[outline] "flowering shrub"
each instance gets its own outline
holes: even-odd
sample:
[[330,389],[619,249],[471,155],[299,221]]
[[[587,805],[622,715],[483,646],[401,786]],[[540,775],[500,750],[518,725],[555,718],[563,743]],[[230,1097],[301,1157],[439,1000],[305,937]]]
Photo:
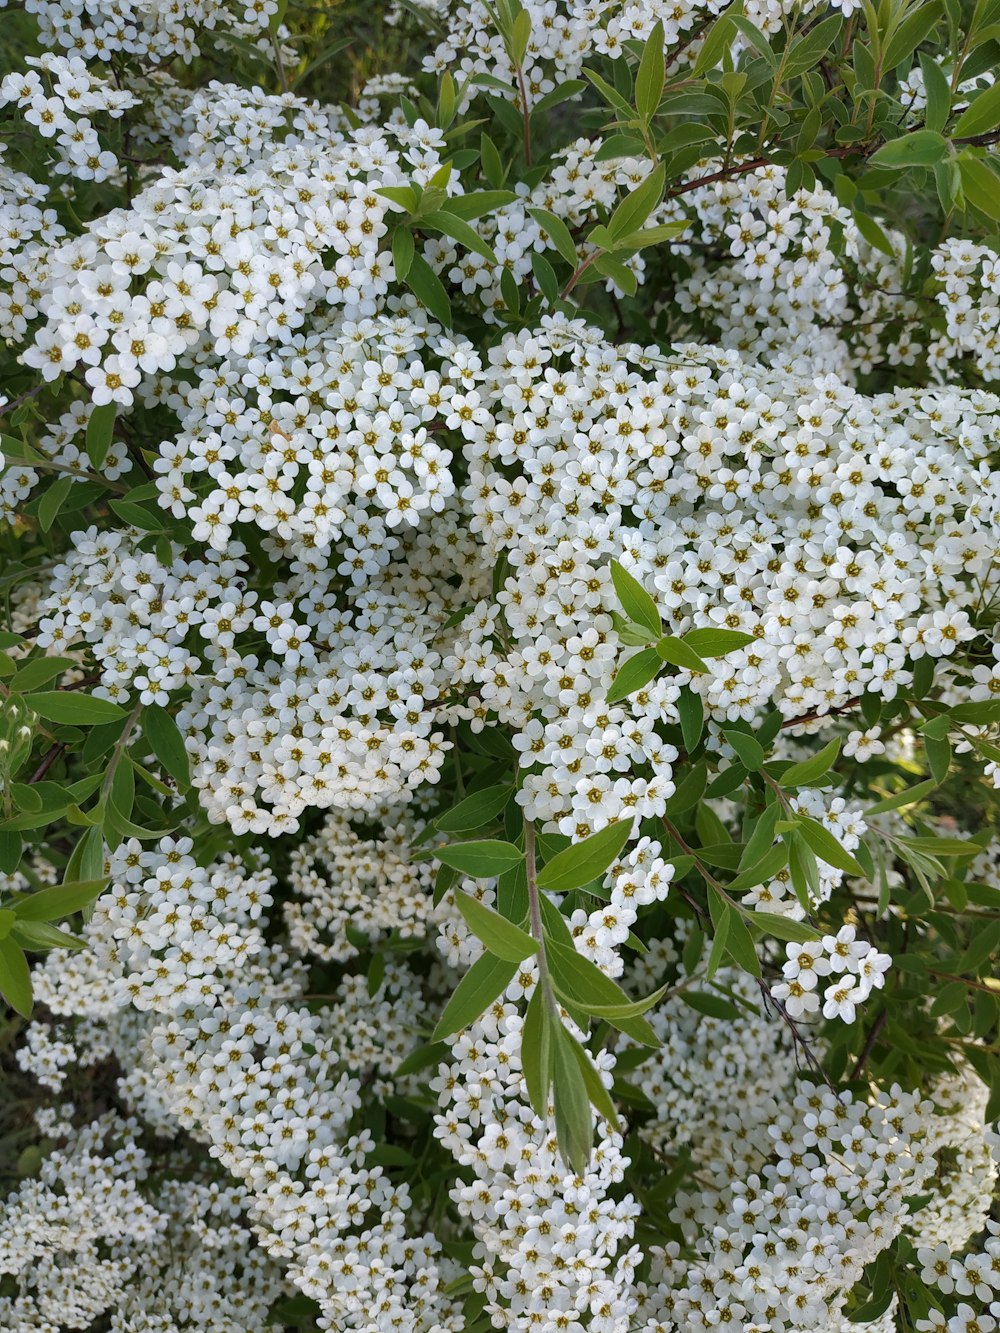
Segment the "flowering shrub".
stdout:
[[0,1061],[0,1141],[11,1153],[0,1211],[0,1327],[13,1333],[479,1332],[492,1327],[534,1333],[990,1332],[1000,1323],[1000,985],[993,975],[1000,946],[1000,158],[1000,2],[477,0],[318,10],[297,0],[29,0],[6,8],[1,100],[0,329],[3,333],[0,627]]

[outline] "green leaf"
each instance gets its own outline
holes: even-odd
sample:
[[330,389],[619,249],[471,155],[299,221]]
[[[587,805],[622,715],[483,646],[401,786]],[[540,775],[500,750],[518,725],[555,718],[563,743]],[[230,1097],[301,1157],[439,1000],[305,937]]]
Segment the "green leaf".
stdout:
[[62,657],[40,657],[31,660],[21,666],[9,683],[10,693],[19,693],[36,689],[68,669],[75,668],[80,664],[71,659]]
[[113,499],[108,503],[111,510],[128,525],[145,532],[164,532],[164,516],[159,513],[153,513],[142,506],[131,502],[125,499]]
[[451,326],[452,319],[450,305],[446,291],[437,275],[422,256],[415,253],[412,258],[410,267],[406,277],[406,282],[412,292],[438,323],[447,328]]
[[789,868],[793,887],[797,900],[804,911],[810,911],[820,898],[820,880],[818,863],[815,854],[796,828],[781,835],[788,848]]
[[450,197],[442,207],[449,213],[466,221],[471,221],[516,201],[518,197],[513,191],[502,189],[471,192],[463,195]]
[[443,233],[469,250],[478,254],[492,264],[499,262],[493,250],[468,223],[443,208],[423,216],[419,220],[419,226],[424,229],[428,228]]
[[727,892],[732,893],[742,892],[772,880],[787,864],[787,848],[782,844],[776,844],[770,848],[756,864],[742,871],[726,886]]
[[940,17],[940,4],[935,0],[921,0],[896,28],[887,42],[883,55],[883,69],[895,69],[910,57],[915,49],[924,42]]
[[729,931],[733,920],[739,914],[721,895],[709,893],[709,904],[714,932],[712,939],[712,944],[706,968],[706,976],[710,981],[722,963],[725,954]]
[[742,10],[741,0],[736,0],[729,10],[718,18],[708,31],[696,57],[692,71],[695,79],[717,67],[725,54],[731,47],[737,31],[732,15]]
[[693,991],[682,991],[679,997],[683,1003],[698,1012],[711,1018],[731,1020],[741,1018],[741,1012],[735,1004],[721,996],[709,992]]
[[651,1009],[663,996],[669,987],[664,985],[650,995],[640,1000],[614,1005],[597,1005],[591,1004],[587,1006],[587,1012],[593,1016],[611,1021],[639,1016]]
[[83,726],[107,723],[126,717],[125,710],[109,701],[79,692],[53,691],[32,693],[30,703],[31,707],[40,717],[53,722]]
[[863,814],[866,819],[873,815],[890,812],[918,802],[935,790],[939,785],[936,779],[931,778],[877,802],[868,808]]
[[620,1124],[614,1103],[591,1057],[574,1037],[563,1029],[582,1073],[590,1103],[615,1131],[620,1130]]
[[781,786],[786,788],[806,787],[822,778],[830,769],[839,755],[840,741],[836,739],[831,741],[819,751],[807,759],[792,765],[782,773],[779,781]]
[[757,642],[755,636],[745,632],[719,628],[708,627],[689,631],[681,639],[702,658],[710,658],[719,657]]
[[627,99],[623,97],[620,93],[597,72],[585,68],[582,72],[600,93],[608,104],[624,115],[626,123],[631,120],[633,109]]
[[87,422],[85,437],[85,448],[93,469],[100,473],[111,445],[117,412],[117,404],[112,402],[93,407]]
[[[746,869],[756,864],[773,846],[778,818],[781,812],[779,803],[775,800],[763,810],[754,822],[751,830],[749,825],[745,825],[744,834],[750,832],[738,863],[739,869]],[[702,848],[702,856],[706,855]]]
[[834,14],[818,23],[806,34],[795,41],[788,53],[784,62],[784,78],[789,79],[815,67],[826,53],[842,29],[843,21],[841,14]]
[[710,670],[704,660],[682,639],[671,636],[662,636],[655,645],[656,651],[663,660],[679,668],[701,674],[706,673]]
[[925,115],[926,128],[939,132],[944,130],[951,110],[951,92],[950,83],[933,53],[921,52],[919,58],[927,100]]
[[586,89],[586,83],[581,80],[567,80],[533,103],[531,110],[532,117],[539,116],[545,116],[547,112],[578,95]]
[[521,1051],[522,1071],[529,1103],[537,1116],[542,1120],[546,1118],[552,1073],[552,1041],[553,1019],[544,999],[541,986],[536,984],[529,1001],[523,1025]]
[[513,793],[513,788],[509,783],[496,785],[472,793],[454,807],[435,818],[434,825],[443,832],[461,832],[478,828],[496,818],[508,804]]
[[761,977],[761,968],[752,937],[747,926],[745,917],[737,910],[732,909],[732,918],[729,924],[726,939],[726,950],[740,968],[755,977]]
[[17,901],[13,909],[20,921],[49,921],[63,918],[83,909],[99,896],[108,882],[107,877],[80,882],[70,882],[45,888]]
[[372,957],[367,976],[367,990],[370,998],[375,996],[382,985],[385,975],[386,960],[384,952],[378,951]]
[[[591,1013],[591,1006],[618,1011],[631,1003],[625,992],[595,964],[581,955],[574,947],[560,943],[550,938],[546,942],[546,956],[555,988],[561,999],[587,1013]],[[642,1045],[658,1047],[661,1043],[647,1020],[640,1016],[613,1017],[604,1013],[607,1022]]]
[[142,715],[142,727],[145,738],[163,770],[183,789],[190,785],[189,762],[183,739],[174,719],[165,709],[157,704],[146,705]]
[[662,201],[665,178],[665,168],[663,163],[659,163],[642,182],[619,203],[608,221],[607,230],[614,241],[641,229],[649,216]]
[[611,703],[627,697],[648,684],[656,677],[663,668],[663,662],[654,648],[645,648],[626,660],[616,673],[606,696],[607,702]]
[[94,826],[87,829],[75,846],[66,865],[63,877],[63,885],[72,887],[89,884],[103,878],[105,869],[103,833],[99,827]]
[[804,922],[792,919],[785,915],[763,912],[754,910],[748,917],[749,923],[759,927],[767,934],[784,941],[798,943],[803,943],[820,938],[820,932]]
[[505,989],[517,970],[517,964],[486,952],[473,963],[449,1000],[434,1030],[431,1041],[439,1041],[468,1026],[481,1016]]
[[17,831],[3,828],[0,832],[0,873],[12,876],[19,865],[23,848],[21,836]]
[[701,696],[689,687],[685,687],[681,690],[675,705],[678,711],[684,744],[689,755],[696,749],[700,739],[704,720],[704,708]]
[[[989,160],[964,152],[957,158],[965,200],[992,219],[1000,220],[1000,175],[990,167]],[[967,705],[972,709],[979,705]]]
[[978,843],[961,839],[951,839],[940,837],[904,837],[896,840],[913,850],[937,857],[955,857],[966,858],[978,855],[983,849]]
[[477,899],[463,892],[456,892],[454,896],[456,904],[469,927],[491,953],[502,959],[518,963],[537,950],[538,945],[532,936]]
[[636,108],[643,126],[648,126],[656,113],[663,91],[665,75],[663,22],[658,19],[647,38],[636,76],[635,87]]
[[947,736],[940,737],[924,734],[924,745],[930,771],[934,779],[939,783],[944,781],[949,771],[952,759],[952,746]]
[[384,197],[401,208],[408,213],[413,213],[418,209],[420,200],[417,192],[410,186],[394,186],[377,189],[376,193]]
[[854,221],[863,238],[872,246],[892,258],[896,257],[894,247],[885,232],[873,218],[859,208],[854,208]]
[[1000,948],[1000,921],[993,921],[985,926],[969,945],[956,966],[958,973],[977,973],[982,965],[990,960],[996,950]]
[[[612,246],[615,253],[633,252],[674,239],[688,229],[691,225],[689,220],[682,219],[631,232],[613,239]],[[591,239],[597,244],[597,238],[592,235]]]
[[38,523],[43,532],[48,532],[51,528],[60,509],[67,498],[74,483],[74,477],[67,475],[63,475],[49,483],[41,498],[37,511]]
[[85,941],[44,921],[25,921],[17,921],[11,932],[11,938],[24,949],[34,952],[43,952],[53,948],[61,948],[76,950],[88,947]]
[[604,828],[558,853],[542,868],[537,877],[538,886],[550,892],[564,893],[584,886],[602,874],[618,858],[632,833],[634,820],[614,821]]
[[624,646],[648,646],[651,640],[657,637],[655,632],[646,627],[613,612],[612,617],[613,624],[620,641]]
[[550,304],[555,305],[559,299],[559,285],[552,267],[540,252],[536,250],[531,255],[532,272],[538,289]]
[[29,967],[23,951],[10,937],[0,940],[0,992],[12,1008],[25,1017],[29,1017],[32,1009],[32,987]]
[[547,235],[556,250],[574,269],[578,265],[579,259],[576,246],[567,226],[561,219],[542,209],[531,208],[527,211]]
[[593,271],[611,279],[618,288],[629,296],[635,296],[638,284],[635,273],[623,262],[612,254],[606,253],[601,255],[594,261]]
[[864,878],[864,871],[858,862],[839,842],[829,829],[815,820],[804,816],[798,816],[798,831],[817,856],[827,864],[859,878]]
[[889,1308],[896,1293],[895,1287],[890,1285],[886,1290],[865,1303],[846,1317],[849,1322],[861,1324],[869,1324],[880,1318]]
[[[982,700],[984,701],[966,703],[957,705],[949,710],[950,717],[957,723],[963,724],[984,725],[1000,721],[1000,700]],[[927,723],[922,730],[927,731]]]
[[511,32],[510,49],[513,64],[519,68],[523,65],[531,33],[531,17],[527,10],[522,9],[517,14],[514,20]]
[[931,166],[945,158],[948,152],[948,143],[940,133],[932,130],[923,129],[903,134],[882,146],[870,159],[870,165],[898,169],[910,167]]
[[393,1078],[401,1078],[407,1075],[418,1072],[426,1068],[439,1064],[447,1058],[448,1052],[447,1046],[441,1042],[433,1042],[420,1045],[406,1057],[394,1072]]
[[415,242],[411,231],[405,226],[397,226],[392,235],[392,245],[393,265],[398,281],[405,281],[415,253]]
[[554,1026],[552,1046],[554,1103],[556,1130],[560,1153],[565,1163],[577,1176],[585,1174],[593,1143],[593,1123],[588,1088],[583,1072],[572,1048],[570,1036],[562,1025]]
[[756,738],[746,733],[733,728],[724,728],[723,731],[727,741],[736,753],[743,766],[750,772],[755,772],[761,770],[766,758],[765,751]]
[[1000,125],[1000,82],[996,82],[976,95],[955,123],[952,132],[953,138],[971,138],[988,132]]
[[523,858],[523,853],[510,842],[488,839],[449,844],[435,849],[433,855],[440,862],[471,876],[481,878],[498,876],[518,864]]

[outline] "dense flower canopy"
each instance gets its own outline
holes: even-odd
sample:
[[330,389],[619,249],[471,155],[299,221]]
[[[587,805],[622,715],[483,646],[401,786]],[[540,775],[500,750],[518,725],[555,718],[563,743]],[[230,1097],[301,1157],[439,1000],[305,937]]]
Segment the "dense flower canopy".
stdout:
[[13,1150],[0,1209],[0,1327],[13,1333],[349,1333],[842,1333],[989,1333],[1000,1324],[1000,996],[993,972],[1000,949],[1000,160],[1000,3],[650,0],[408,0],[386,7],[273,0],[29,0],[5,5],[0,91],[0,331],[3,335],[0,626],[0,1062],[0,1142]]

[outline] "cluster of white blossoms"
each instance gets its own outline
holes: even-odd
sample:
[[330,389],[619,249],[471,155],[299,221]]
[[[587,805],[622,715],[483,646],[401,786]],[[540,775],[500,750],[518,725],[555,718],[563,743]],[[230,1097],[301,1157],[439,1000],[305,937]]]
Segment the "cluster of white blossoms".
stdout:
[[[515,1004],[502,999],[450,1044],[454,1063],[445,1066],[430,1086],[439,1092],[438,1135],[460,1166],[473,1170],[471,1183],[457,1183],[451,1196],[481,1242],[481,1255],[471,1267],[476,1287],[487,1295],[487,1310],[496,1326],[552,1333],[584,1324],[598,1333],[613,1333],[627,1324],[635,1309],[634,1274],[641,1253],[631,1242],[640,1207],[631,1194],[615,1198],[626,1165],[621,1134],[603,1126],[584,1176],[577,1177],[560,1161],[552,1119],[542,1122],[526,1103],[521,1063],[523,1017]],[[598,1059],[601,1079],[610,1087],[614,1056],[604,1052]]]
[[[846,850],[853,852],[860,843],[867,827],[856,803],[847,801],[843,796],[831,796],[818,790],[803,790],[788,801],[791,811],[813,819],[827,828]],[[774,877],[751,889],[743,898],[744,904],[759,910],[783,914],[799,920],[805,915],[805,908],[794,891],[790,870],[786,866]],[[813,909],[830,900],[834,890],[844,882],[845,876],[842,870],[819,861],[817,867],[817,882],[807,893],[809,906]]]
[[944,373],[951,372],[957,360],[967,356],[986,382],[1000,378],[1000,259],[993,249],[957,239],[949,239],[937,246],[930,259],[939,288],[936,298],[945,315],[946,325],[944,334],[933,341],[929,349],[930,361]]
[[65,1123],[45,1122],[64,1142],[45,1156],[36,1178],[26,1180],[0,1204],[0,1273],[6,1285],[0,1299],[0,1320],[7,1333],[37,1333],[41,1330],[85,1330],[111,1315],[115,1330],[157,1330],[161,1333],[211,1327],[214,1333],[264,1333],[270,1327],[269,1308],[288,1288],[280,1268],[263,1254],[242,1218],[248,1199],[238,1184],[208,1184],[188,1180],[181,1158],[153,1185],[149,1155],[139,1142],[142,1127],[111,1112],[75,1130]]
[[[431,1330],[458,1333],[457,1308],[443,1288],[461,1271],[441,1254],[439,1241],[411,1225],[408,1190],[391,1182],[382,1167],[366,1162],[376,1145],[369,1131],[355,1131],[362,1077],[381,1091],[416,1038],[423,1000],[419,984],[402,963],[390,959],[378,987],[370,988],[363,977],[347,977],[320,1005],[309,997],[307,968],[281,946],[261,944],[270,874],[242,875],[231,856],[204,871],[180,844],[166,838],[147,851],[131,840],[111,856],[112,887],[84,930],[92,955],[49,954],[38,973],[38,997],[56,1017],[106,1023],[123,1073],[117,1090],[143,1120],[173,1137],[186,1130],[238,1183],[240,1212],[249,1216],[259,1249],[282,1267],[284,1278],[320,1304],[322,1328]],[[187,944],[204,932],[220,939],[213,966],[195,987],[188,979]],[[210,914],[189,929],[185,886],[213,886]],[[138,936],[158,930],[167,947],[140,946]]]
[[[143,190],[129,209],[110,213],[53,252],[42,328],[23,360],[51,380],[81,365],[94,402],[130,405],[139,382],[156,372],[153,402],[170,393],[170,370],[207,356],[213,368],[228,353],[249,357],[261,346],[293,345],[316,304],[343,308],[352,319],[376,314],[392,276],[392,261],[380,247],[391,205],[377,190],[414,180],[424,185],[440,167],[441,134],[424,126],[358,130],[345,139],[326,115],[299,99],[220,89],[214,99],[206,93],[193,106],[194,126],[187,144],[190,165]],[[226,168],[221,180],[211,173]]]
[[[300,1291],[319,1303],[321,1328],[459,1331],[461,1311],[445,1288],[461,1271],[421,1226],[421,1208],[370,1159],[376,1142],[356,1127],[362,1078],[376,1096],[420,1086],[394,1072],[463,969],[482,951],[460,920],[450,895],[430,911],[425,862],[405,867],[404,844],[419,838],[420,823],[398,809],[399,834],[366,839],[343,815],[333,814],[292,868],[293,883],[322,909],[306,932],[296,909],[288,911],[289,943],[263,943],[274,875],[247,871],[231,856],[201,868],[184,841],[126,842],[110,858],[112,884],[84,931],[90,951],[79,956],[55,950],[36,971],[38,999],[53,1018],[32,1023],[30,1043],[44,1075],[44,1050],[63,1042],[60,1069],[114,1056],[121,1068],[117,1096],[160,1135],[187,1131],[235,1179],[239,1211],[249,1216],[255,1240]],[[649,1015],[665,1045],[640,1064],[637,1081],[657,1112],[641,1132],[661,1153],[691,1152],[699,1191],[679,1194],[674,1212],[686,1246],[644,1246],[651,1270],[639,1281],[638,1200],[621,1186],[627,1164],[622,1133],[603,1124],[587,1170],[578,1177],[560,1161],[551,1115],[543,1122],[527,1104],[521,1061],[524,1006],[537,983],[537,964],[528,957],[484,1015],[448,1041],[449,1057],[428,1086],[438,1096],[435,1135],[464,1171],[450,1192],[478,1242],[470,1274],[496,1326],[552,1333],[579,1325],[615,1333],[625,1324],[664,1333],[700,1321],[777,1330],[840,1330],[838,1312],[862,1269],[904,1230],[953,1270],[972,1261],[950,1258],[981,1223],[995,1169],[981,1125],[982,1093],[968,1100],[957,1084],[927,1102],[903,1094],[865,1098],[794,1085],[797,1045],[745,974],[722,970],[716,994],[739,997],[742,1015],[735,1023],[706,1017],[676,996]],[[627,923],[666,894],[671,872],[656,844],[644,839],[611,866],[605,877],[606,906],[567,919],[567,940],[610,975],[621,975]],[[424,979],[390,952],[381,975],[345,974],[331,995],[310,996],[308,959],[351,958],[349,929],[386,941],[389,921],[370,907],[373,884],[398,885],[399,938],[438,944],[442,961]],[[237,1246],[209,1246],[207,1291],[225,1331],[232,1274],[247,1266],[273,1283],[271,1263],[245,1258],[247,1230]],[[630,969],[628,984],[644,991],[675,969],[684,928],[676,942],[655,943]],[[918,1194],[937,1171],[944,1183],[928,1213],[912,1216],[903,1200]],[[638,1048],[598,1055],[600,1076],[609,1087],[615,1067],[634,1068]],[[824,950],[830,958],[861,957],[849,927]],[[139,1292],[158,1310],[155,1284],[170,1277],[152,1272]],[[116,1287],[100,1288],[105,1309],[132,1301]],[[205,1231],[199,1194],[184,1216]],[[215,945],[211,960],[190,943],[207,935]],[[255,1329],[253,1288],[245,1327]]]
[[[644,1128],[665,1151],[691,1149],[701,1172],[714,1179],[718,1197],[690,1194],[680,1201],[675,1214],[689,1241],[700,1232],[705,1267],[687,1266],[679,1250],[665,1251],[659,1288],[645,1297],[655,1312],[646,1328],[688,1328],[694,1323],[735,1327],[841,1329],[840,1302],[831,1285],[851,1282],[846,1270],[889,1242],[885,1232],[905,1233],[917,1247],[925,1280],[970,1295],[979,1274],[987,1274],[995,1251],[952,1258],[984,1229],[997,1174],[991,1135],[983,1131],[984,1096],[967,1077],[940,1081],[932,1089],[933,1103],[897,1093],[868,1108],[821,1089],[795,1095],[793,1047],[786,1030],[778,1031],[751,1010],[735,1022],[705,1018],[671,1001],[669,1017],[653,1018],[669,1043],[643,1069],[643,1087],[657,1107],[657,1118]],[[871,1185],[871,1172],[891,1183],[861,1228],[845,1215],[845,1201]],[[751,1001],[746,976],[720,977]],[[979,1299],[987,1300],[986,1282],[999,1282],[995,1269],[980,1282]],[[740,1090],[740,1110],[732,1110],[730,1092],[735,1078]],[[777,1108],[783,1094],[803,1120]],[[687,1047],[676,1034],[678,1019],[690,1035]],[[903,1197],[911,1193],[922,1196],[912,1212]],[[891,1310],[884,1328],[895,1329]],[[719,1170],[720,1155],[731,1164]]]
[[[31,321],[37,316],[48,273],[48,260],[54,244],[66,234],[54,208],[47,206],[48,190],[29,175],[10,166],[5,147],[0,146],[0,267],[4,280],[0,287],[0,336],[18,342],[24,339]],[[11,521],[4,497],[7,493],[6,470],[0,483],[0,508],[4,521]]]
[[[104,0],[26,0],[22,8],[37,18],[39,41],[48,48],[60,47],[83,59],[105,62],[122,53],[140,63],[164,64],[178,58],[189,64],[201,51],[200,43],[210,31],[227,31],[250,41],[266,37],[269,23],[278,10],[278,0],[116,0],[113,5]],[[0,10],[7,7],[7,0],[0,0]]]
[[821,978],[830,978],[823,993],[822,1013],[825,1018],[836,1018],[853,1023],[858,1005],[864,1002],[874,989],[883,987],[886,973],[893,960],[866,941],[857,939],[855,926],[847,923],[834,935],[825,935],[820,940],[786,945],[787,960],[782,966],[783,981],[771,988],[772,997],[781,1002],[793,1018],[814,1013],[820,1009],[819,983]]
[[[751,720],[773,706],[788,720],[851,705],[865,691],[890,699],[911,678],[907,658],[946,658],[976,634],[970,619],[991,583],[994,555],[993,527],[1000,491],[985,461],[997,430],[997,400],[990,394],[912,391],[866,399],[834,377],[800,380],[749,365],[737,355],[686,346],[670,356],[625,345],[611,347],[594,331],[555,319],[542,331],[507,336],[489,355],[473,419],[461,423],[470,475],[465,491],[490,563],[504,559],[505,579],[495,603],[481,601],[461,624],[462,640],[448,660],[457,678],[474,689],[478,703],[517,729],[527,775],[520,796],[528,816],[574,836],[630,812],[658,815],[671,789],[671,748],[658,739],[656,721],[675,718],[680,686],[699,692],[710,717]],[[613,707],[604,698],[623,653],[608,614],[617,607],[607,562],[618,558],[654,595],[668,634],[710,626],[748,631],[757,642],[709,662],[707,672],[665,675]]]
[[372,943],[395,931],[403,939],[425,937],[435,911],[432,899],[434,871],[430,863],[413,863],[408,856],[409,848],[419,829],[407,808],[388,806],[375,813],[378,829],[375,837],[365,837],[346,816],[334,810],[315,835],[299,843],[291,853],[288,882],[296,896],[283,903],[283,912],[290,943],[298,953],[329,961],[344,962],[360,952],[347,933],[348,925]]
[[939,1255],[920,1255],[926,1264],[921,1276],[945,1295],[955,1293],[960,1297],[956,1313],[949,1317],[932,1306],[928,1318],[917,1322],[918,1333],[993,1333],[1000,1324],[1000,1227],[993,1219],[986,1219],[985,1226],[988,1233],[983,1247],[961,1257],[946,1259]]
[[[442,6],[437,0],[416,0],[413,9],[427,14],[436,33],[445,27],[445,36],[424,60],[424,68],[431,72],[453,71],[471,86],[481,82],[518,104],[532,108],[563,81],[580,77],[588,57],[599,53],[615,59],[623,57],[628,40],[646,41],[656,22],[661,22],[667,45],[681,44],[687,63],[697,56],[707,24],[727,7],[719,0],[593,0],[525,0],[521,7],[531,22],[524,58],[518,70],[491,20],[490,8],[481,0]],[[793,6],[788,0],[749,0],[743,10],[745,17],[765,31],[775,31]]]
[[[393,797],[436,773],[448,744],[439,728],[493,716],[512,727],[526,777],[518,796],[526,815],[564,834],[580,835],[628,813],[659,816],[672,790],[674,752],[656,724],[676,720],[680,688],[700,695],[716,723],[752,719],[775,706],[787,721],[853,705],[864,691],[891,700],[924,654],[944,660],[976,634],[971,618],[993,593],[994,525],[1000,508],[998,475],[988,469],[999,404],[991,394],[918,390],[866,398],[836,378],[796,379],[749,364],[738,355],[689,346],[667,355],[611,344],[579,322],[549,319],[543,331],[507,335],[482,359],[468,345],[432,335],[450,366],[435,372],[415,358],[425,327],[408,319],[343,327],[335,359],[303,346],[264,408],[249,412],[235,368],[189,392],[200,426],[178,446],[164,443],[160,485],[178,488],[183,506],[186,472],[232,478],[233,511],[220,510],[204,560],[174,552],[169,567],[119,533],[78,537],[75,551],[55,571],[39,643],[69,646],[81,636],[96,654],[109,698],[163,703],[183,687],[193,690],[180,709],[196,779],[211,815],[241,830],[282,831],[308,806],[361,808]],[[719,626],[753,634],[754,643],[710,662],[707,671],[666,674],[622,702],[605,701],[626,652],[609,614],[616,609],[610,561],[618,559],[652,591],[667,633]],[[283,573],[269,590],[242,586],[246,551],[229,524],[255,519]],[[434,535],[392,505],[420,496],[419,467],[436,458],[447,475],[448,504],[433,510]],[[814,812],[856,839],[865,830],[844,804]],[[321,508],[314,546],[299,514]],[[246,378],[267,377],[269,361],[247,360]],[[494,598],[485,582],[498,560],[503,572]]]
[[[922,348],[919,321],[926,311],[917,300],[901,295],[906,238],[896,230],[885,233],[894,256],[881,253],[861,234],[853,212],[823,185],[788,193],[785,169],[771,165],[688,192],[662,211],[666,217],[691,221],[677,248],[686,255],[690,273],[677,279],[672,301],[723,343],[767,360],[835,371],[847,377],[888,360],[897,365],[911,365]],[[708,163],[704,175],[721,164]]]
[[[265,1333],[279,1296],[308,1297],[323,1333],[458,1333],[478,1320],[519,1333],[843,1333],[874,1262],[910,1250],[958,1314],[927,1319],[925,1333],[992,1333],[1000,1285],[1000,1232],[987,1217],[998,1173],[985,1093],[955,1045],[953,1071],[917,1086],[904,1050],[879,1088],[872,1071],[893,1031],[882,1009],[852,1031],[893,962],[867,935],[869,919],[921,931],[891,838],[912,830],[899,813],[864,815],[881,763],[924,772],[916,735],[891,708],[933,661],[936,701],[1000,698],[997,632],[1000,398],[981,387],[998,376],[1000,262],[988,245],[947,239],[925,256],[932,276],[919,288],[903,229],[859,223],[850,186],[790,189],[786,168],[707,156],[642,220],[679,240],[632,254],[595,295],[617,337],[584,318],[592,232],[653,170],[650,158],[609,153],[596,115],[576,117],[592,60],[631,58],[660,20],[674,77],[683,85],[723,0],[527,0],[527,48],[518,69],[485,1],[416,0],[443,39],[424,64],[457,83],[455,133],[426,123],[408,75],[376,75],[353,110],[225,82],[187,87],[224,32],[294,89],[283,0],[25,0],[51,53],[0,82],[0,101],[56,162],[46,186],[0,160],[0,335],[17,351],[25,440],[6,435],[0,519],[47,534],[44,561],[14,598],[13,630],[69,667],[45,693],[79,685],[126,710],[115,758],[169,800],[144,749],[151,706],[170,710],[187,752],[193,791],[178,835],[115,842],[79,952],[53,949],[31,969],[36,1008],[12,1059],[53,1096],[38,1120],[45,1160],[0,1206],[0,1326],[13,1332]],[[518,916],[503,878],[436,872],[431,849],[468,777],[473,795],[500,784],[502,838],[558,850],[620,820],[630,834],[609,868],[566,897],[534,884],[530,924],[637,997],[668,988],[646,1017],[660,1048],[560,1015],[626,1119],[597,1118],[596,1145],[579,1172],[560,1153],[556,1095],[540,1116],[528,1096],[527,1004],[549,984],[538,952],[526,954],[476,1020],[427,1045],[450,995],[484,954],[462,896]],[[771,810],[849,855],[883,837],[890,903],[821,858],[805,891],[788,865],[730,899],[701,863],[681,874],[670,801],[691,768],[687,723],[698,707],[714,791],[698,801],[698,842],[749,837],[740,740],[766,723],[769,760],[804,759],[819,731],[847,738],[842,757],[871,765],[856,784],[781,789]],[[741,646],[616,695],[615,677],[637,648],[613,574],[616,562],[647,590],[667,636],[737,630]],[[530,170],[455,146],[482,90],[531,156],[531,108],[561,145]],[[763,979],[716,962],[697,874],[739,922]],[[1000,888],[998,855],[955,848],[954,896]],[[61,844],[0,880],[3,902],[62,877]],[[957,754],[975,750],[999,788],[998,724],[954,724]],[[748,0],[740,13],[767,34],[821,5]],[[857,384],[889,367],[953,386],[864,393]],[[764,931],[785,938],[807,917],[830,933],[782,949]],[[37,777],[80,756],[61,730]],[[826,1050],[842,1055],[843,1093],[822,1081]],[[32,506],[60,478],[58,524]],[[566,237],[579,259],[554,300],[543,274],[567,273]],[[120,189],[121,205],[94,216],[90,201]],[[672,1181],[642,1186],[648,1161]],[[890,1333],[895,1306],[867,1327]],[[556,85],[580,78],[565,107]],[[644,282],[636,309],[618,298]]]
[[[306,808],[371,809],[436,777],[448,745],[435,724],[448,680],[439,652],[428,646],[453,608],[454,594],[440,548],[421,534],[400,545],[398,561],[383,571],[367,543],[372,530],[361,523],[357,537],[374,569],[349,611],[339,610],[331,591],[335,573],[305,559],[263,599],[245,587],[246,562],[208,552],[205,560],[186,560],[177,549],[168,567],[121,534],[78,534],[74,554],[53,571],[53,590],[39,640],[60,649],[82,636],[101,665],[101,693],[118,701],[166,702],[183,690],[189,692],[177,715],[192,763],[192,777],[211,819],[241,831],[288,832]],[[471,544],[453,516],[454,574],[459,574]]]
[[94,76],[80,56],[68,57],[46,54],[36,58],[28,58],[29,72],[8,74],[0,83],[0,106],[16,105],[27,122],[46,140],[51,140],[56,153],[55,171],[81,180],[104,181],[119,170],[118,159],[110,149],[102,147],[98,131],[90,117],[104,115],[120,120],[126,109],[138,105],[139,99],[127,90],[114,88],[108,81]]

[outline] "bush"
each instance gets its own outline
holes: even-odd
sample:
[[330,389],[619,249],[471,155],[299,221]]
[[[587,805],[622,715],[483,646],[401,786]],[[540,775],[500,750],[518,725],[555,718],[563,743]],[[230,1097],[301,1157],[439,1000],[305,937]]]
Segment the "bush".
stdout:
[[570,1333],[994,1329],[1000,1312],[1000,1224],[991,1220],[997,1180],[1000,711],[997,524],[1000,517],[1000,100],[998,0],[697,4],[406,0],[389,8],[204,0],[35,0],[6,16],[0,324],[4,337],[0,990],[8,1003],[0,1125],[10,1160],[0,1236],[0,1325],[13,1333],[291,1330]]

